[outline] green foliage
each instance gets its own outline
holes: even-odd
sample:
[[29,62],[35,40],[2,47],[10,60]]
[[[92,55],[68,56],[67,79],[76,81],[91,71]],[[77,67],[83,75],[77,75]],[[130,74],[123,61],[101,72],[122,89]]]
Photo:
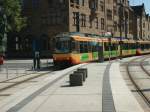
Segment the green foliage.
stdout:
[[[10,31],[20,31],[22,28],[26,26],[26,18],[22,17],[21,14],[21,0],[0,0],[0,6],[2,6],[4,14],[6,14],[7,20],[7,32]],[[0,23],[4,22],[3,21],[2,22],[0,18]]]

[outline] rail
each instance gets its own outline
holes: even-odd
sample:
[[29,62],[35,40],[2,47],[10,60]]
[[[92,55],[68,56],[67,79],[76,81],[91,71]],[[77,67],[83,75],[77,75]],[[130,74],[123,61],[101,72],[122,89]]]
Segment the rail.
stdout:
[[[131,63],[132,63],[138,59],[140,59],[141,57],[140,58],[139,57],[134,59],[129,62],[128,62],[127,66],[126,65],[127,72],[132,83],[133,83],[134,86],[134,85],[137,91],[141,96],[149,108],[150,107],[150,100],[147,97],[141,90],[140,86],[136,82],[132,76],[132,75],[129,69]],[[140,66],[142,66],[142,64],[141,64],[143,62],[143,60],[145,60],[147,57],[146,57],[140,61]],[[147,72],[145,72],[147,74]],[[141,67],[142,68],[142,67]],[[143,69],[142,70],[143,70]]]

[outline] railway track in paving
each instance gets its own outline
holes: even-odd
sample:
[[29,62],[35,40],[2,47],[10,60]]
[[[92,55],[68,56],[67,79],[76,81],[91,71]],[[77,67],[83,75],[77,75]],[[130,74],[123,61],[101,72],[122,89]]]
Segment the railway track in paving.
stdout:
[[53,72],[54,71],[47,71],[49,72],[44,72],[42,73],[38,72],[26,75],[24,75],[10,79],[3,81],[0,82],[0,84],[3,84],[3,86],[0,86],[0,92],[1,92],[8,89],[18,85],[26,82],[40,77]]
[[[35,72],[23,75],[19,75],[15,77],[7,79],[6,80],[0,81],[0,92],[2,92],[9,89],[21,84],[28,82],[30,82],[31,81],[32,82],[31,80],[36,80],[38,78],[43,77],[48,74],[54,74],[52,73],[58,70],[61,70],[57,68],[56,68],[53,66],[49,67],[51,68],[45,70],[43,69],[44,70],[35,71]],[[33,81],[33,82],[37,82],[35,81]]]
[[145,61],[145,60],[150,58],[150,54],[149,56],[141,57],[136,58],[132,60],[129,62],[128,63],[126,67],[127,68],[127,72],[131,81],[133,84],[136,90],[142,98],[149,108],[150,108],[150,89],[149,91],[150,85],[150,75],[149,71],[143,66],[149,65],[148,61]]
[[[57,75],[60,76],[53,81],[52,82],[51,84],[50,82],[51,85],[67,75],[68,75],[79,68],[81,68],[86,65],[83,64],[83,65],[75,66],[70,67],[62,70],[52,70],[47,72],[32,74],[33,75],[28,75],[21,77],[16,78],[11,80],[8,80],[2,83],[0,83],[0,96],[3,97],[3,96],[6,97],[11,95],[12,94],[13,94],[10,90],[14,88],[14,87],[18,89],[14,90],[17,91],[15,92],[20,91],[20,87],[18,86],[21,86],[22,89],[22,86],[21,85],[23,85],[23,89],[24,88],[28,86],[31,86],[31,84],[33,85],[41,81],[44,81],[44,79],[49,78],[54,75],[56,75],[57,78]],[[61,76],[58,74],[62,74]],[[9,90],[9,94],[8,92]]]

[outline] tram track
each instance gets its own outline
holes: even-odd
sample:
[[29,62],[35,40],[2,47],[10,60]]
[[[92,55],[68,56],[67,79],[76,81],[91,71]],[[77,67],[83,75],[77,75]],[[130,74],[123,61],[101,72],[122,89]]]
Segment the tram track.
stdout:
[[[13,87],[21,84],[26,82],[40,77],[53,72],[54,71],[51,71],[43,73],[39,73],[29,74],[34,76],[28,77],[27,78],[25,77],[30,75],[26,75],[18,77],[12,79],[6,80],[2,82],[0,82],[1,85],[2,83],[7,85],[5,86],[0,88],[0,92],[4,91],[5,90],[9,89]],[[19,78],[23,78],[24,79],[19,79]],[[9,83],[11,84],[9,86],[8,83]],[[12,82],[14,83],[10,83],[10,82]],[[19,81],[16,81],[17,80]]]
[[[145,69],[143,62],[148,58],[146,57],[143,59],[142,60],[140,64],[141,67],[144,72],[150,77],[150,71],[149,73],[147,69],[146,71],[146,67]],[[149,56],[149,58],[150,58],[150,57]]]
[[[50,75],[51,74],[55,74],[56,71],[59,71],[57,70],[52,70],[54,71],[50,71],[42,73],[36,73],[31,75],[33,76],[27,75],[21,77],[19,77],[12,79],[6,81],[0,82],[0,84],[4,84],[5,85],[6,83],[6,86],[2,87],[0,85],[0,93],[4,91],[12,88],[19,85],[34,79],[39,78],[43,76]],[[85,66],[86,65],[82,65],[78,67],[77,68],[70,71],[65,74],[60,78],[58,78],[58,80],[62,78],[66,75],[72,72],[81,67]],[[57,80],[53,82],[53,83],[57,82]],[[27,76],[27,79],[26,77]],[[20,78],[22,79],[19,79]]]
[[149,108],[150,108],[150,100],[146,94],[142,91],[142,86],[141,88],[137,82],[136,82],[134,77],[133,77],[131,72],[130,69],[130,65],[135,62],[137,61],[135,60],[141,59],[139,63],[139,65],[142,70],[142,72],[143,70],[145,74],[149,77],[150,77],[150,73],[145,69],[143,64],[144,60],[146,60],[148,58],[150,58],[150,57],[146,57],[148,56],[144,57],[142,60],[140,56],[140,59],[139,57],[134,59],[129,62],[128,63],[126,67],[128,75],[131,81],[139,95],[140,95]]
[[4,86],[0,86],[0,93],[4,91],[12,88],[19,85],[27,82],[34,79],[39,78],[46,75],[51,73],[51,74],[57,70],[59,69],[56,69],[53,65],[52,68],[49,69],[52,71],[45,71],[45,73],[42,69],[42,71],[36,71],[36,72],[24,75],[23,75],[9,79],[2,81],[0,81],[0,85],[1,84]]

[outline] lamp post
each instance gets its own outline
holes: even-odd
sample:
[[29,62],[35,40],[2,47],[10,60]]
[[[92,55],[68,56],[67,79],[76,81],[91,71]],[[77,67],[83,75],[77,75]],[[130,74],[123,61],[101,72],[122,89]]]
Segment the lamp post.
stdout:
[[124,15],[124,7],[122,1],[120,0],[120,3],[118,4],[119,6],[119,22],[120,36],[120,59],[122,59],[122,42],[123,44],[122,39],[122,28]]

